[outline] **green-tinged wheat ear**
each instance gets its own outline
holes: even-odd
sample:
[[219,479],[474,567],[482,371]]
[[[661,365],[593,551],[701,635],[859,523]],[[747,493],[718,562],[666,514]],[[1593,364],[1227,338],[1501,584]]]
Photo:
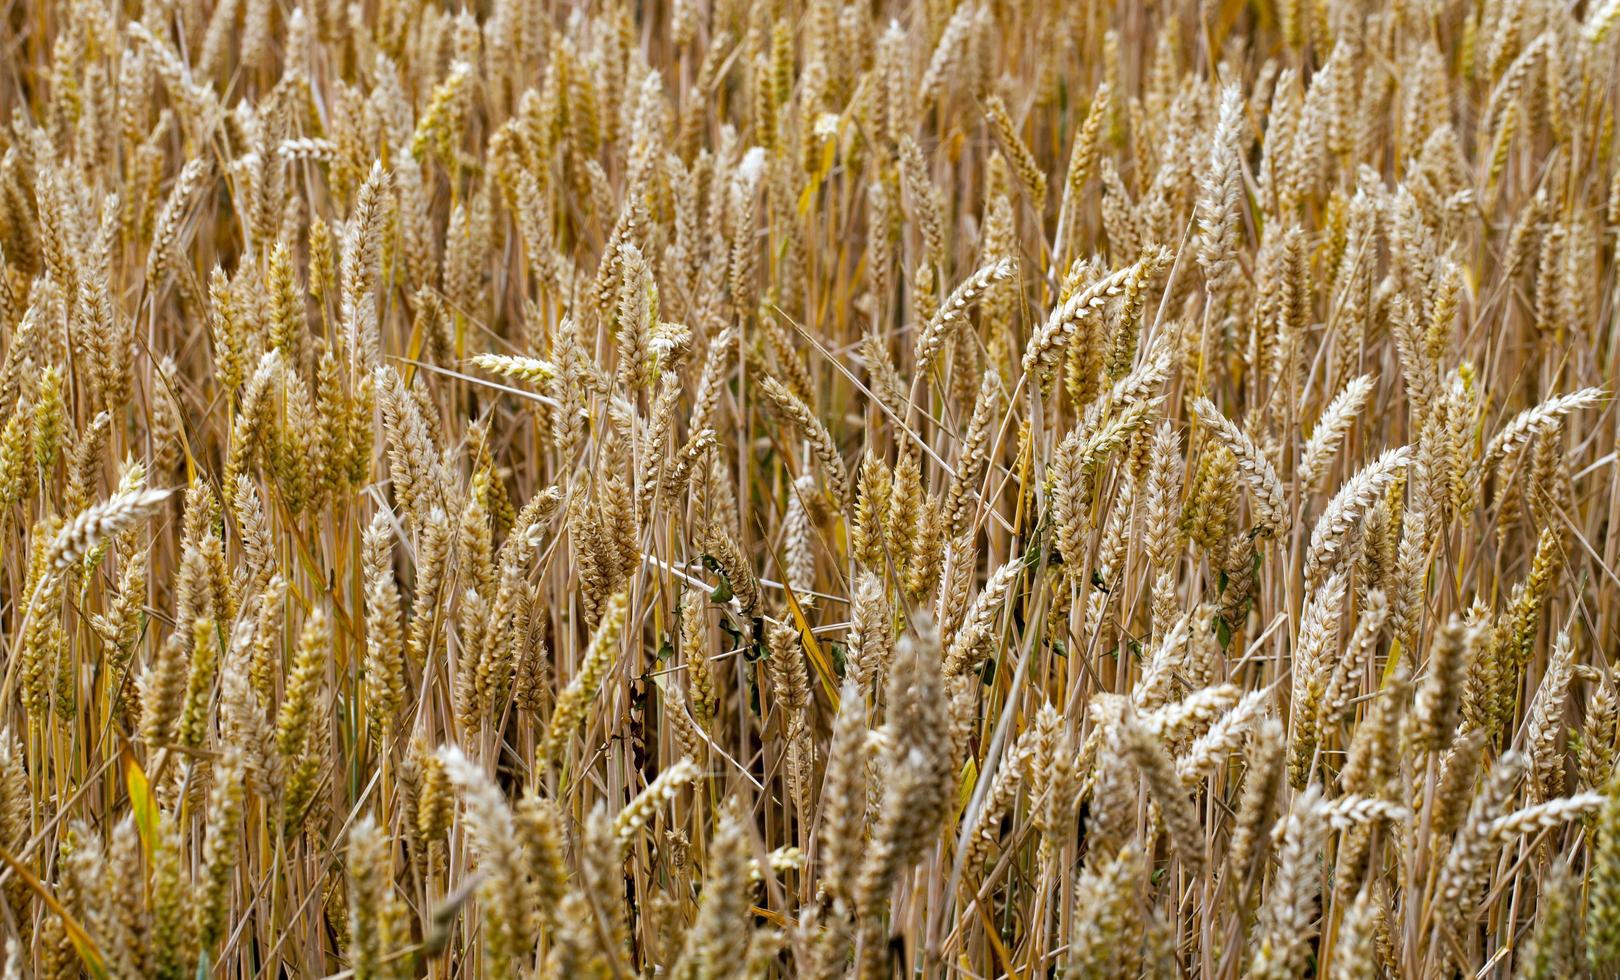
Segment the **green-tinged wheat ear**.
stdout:
[[202,865],[202,887],[196,906],[198,943],[203,950],[212,950],[223,936],[231,911],[230,887],[240,855],[241,823],[245,791],[245,771],[241,751],[227,746],[220,761],[213,769]]
[[160,818],[153,850],[151,887],[153,975],[161,980],[185,980],[193,973],[197,940],[194,910],[199,908],[191,883],[186,876],[180,831],[174,816],[165,813]]
[[1599,974],[1609,972],[1620,966],[1620,797],[1613,782],[1605,788],[1606,800],[1593,829],[1594,843],[1588,889],[1586,927],[1587,959],[1588,968]]
[[559,695],[548,727],[542,751],[548,759],[560,763],[562,751],[579,726],[596,697],[607,674],[617,663],[627,622],[628,598],[625,593],[618,593],[610,599],[574,676]]

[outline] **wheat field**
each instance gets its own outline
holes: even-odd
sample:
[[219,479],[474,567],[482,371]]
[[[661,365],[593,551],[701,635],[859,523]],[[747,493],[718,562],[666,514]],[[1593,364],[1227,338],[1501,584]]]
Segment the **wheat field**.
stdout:
[[1620,422],[1620,144],[1620,0],[646,0],[110,0],[11,0],[0,18],[0,931],[4,978],[1413,978],[1620,976]]

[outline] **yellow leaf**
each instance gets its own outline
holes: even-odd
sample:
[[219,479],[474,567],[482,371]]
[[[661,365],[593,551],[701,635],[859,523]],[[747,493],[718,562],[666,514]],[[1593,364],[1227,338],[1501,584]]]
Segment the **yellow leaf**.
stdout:
[[408,339],[405,359],[406,367],[403,376],[403,383],[407,388],[411,384],[415,371],[414,362],[419,359],[425,346],[426,339],[425,332],[422,328],[422,318],[418,317],[412,327],[412,331]]
[[832,666],[821,649],[813,634],[791,587],[784,584],[784,588],[790,609],[805,648],[829,698],[834,712],[838,710],[840,702],[835,675]]
[[1400,666],[1402,649],[1401,641],[1397,639],[1392,643],[1387,664],[1381,680],[1381,688],[1387,685]]
[[122,751],[121,758],[135,822],[146,857],[150,860],[155,847],[158,821],[158,809],[147,779],[132,752],[125,746]]
[[970,801],[977,782],[978,774],[976,763],[971,754],[964,764],[958,790],[955,815],[957,820],[961,819]]

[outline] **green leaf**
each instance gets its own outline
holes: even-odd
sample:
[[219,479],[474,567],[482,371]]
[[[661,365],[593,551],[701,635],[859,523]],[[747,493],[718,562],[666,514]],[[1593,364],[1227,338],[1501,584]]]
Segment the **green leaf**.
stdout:
[[711,556],[706,554],[700,557],[704,567],[719,578],[719,582],[709,596],[711,601],[717,604],[723,604],[729,602],[735,595],[729,579],[717,561]]
[[847,648],[842,644],[829,641],[827,647],[838,677],[843,680],[847,672]]

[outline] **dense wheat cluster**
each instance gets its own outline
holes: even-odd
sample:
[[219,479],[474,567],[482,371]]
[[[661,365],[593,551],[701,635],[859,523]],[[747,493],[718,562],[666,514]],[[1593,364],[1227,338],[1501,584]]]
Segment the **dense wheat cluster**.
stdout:
[[1620,254],[1620,3],[1615,0],[1239,0],[1032,3],[1019,0],[473,0],[16,0],[0,17],[0,934],[5,978],[936,977],[1557,977],[1620,974],[1620,410]]

